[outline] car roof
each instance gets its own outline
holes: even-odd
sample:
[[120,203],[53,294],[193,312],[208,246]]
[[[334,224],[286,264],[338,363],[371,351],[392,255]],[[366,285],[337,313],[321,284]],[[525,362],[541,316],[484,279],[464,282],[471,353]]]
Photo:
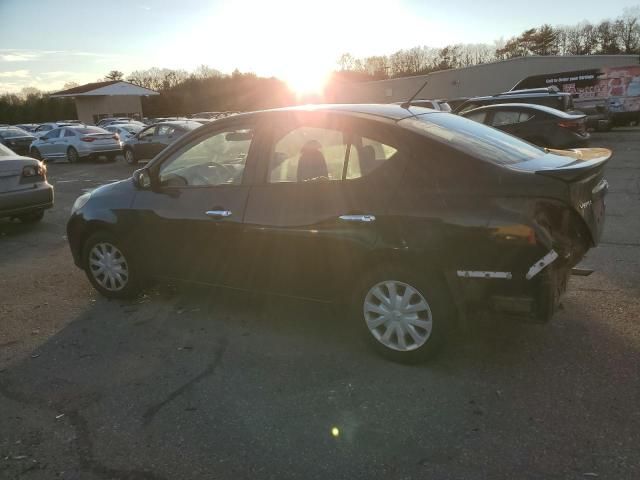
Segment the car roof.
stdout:
[[498,104],[487,105],[479,107],[463,112],[461,116],[465,116],[473,112],[514,108],[540,111],[555,116],[565,118],[574,118],[584,116],[583,114],[573,114],[569,113],[543,105],[524,103],[502,103]]
[[319,104],[317,105],[306,105],[280,108],[255,112],[241,113],[233,116],[240,116],[251,114],[261,114],[275,112],[288,112],[292,113],[301,112],[309,113],[320,112],[350,114],[356,116],[363,116],[383,118],[390,120],[397,121],[407,118],[430,113],[441,113],[436,110],[420,107],[412,106],[408,108],[404,108],[400,105],[396,104]]

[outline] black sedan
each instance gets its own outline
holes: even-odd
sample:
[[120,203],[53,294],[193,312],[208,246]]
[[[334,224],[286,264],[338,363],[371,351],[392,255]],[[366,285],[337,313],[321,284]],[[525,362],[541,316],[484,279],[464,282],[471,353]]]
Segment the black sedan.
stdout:
[[545,321],[552,315],[573,266],[599,241],[604,223],[604,197],[608,187],[602,172],[611,152],[604,149],[548,151],[459,116],[416,107],[406,109],[396,105],[330,105],[240,114],[205,125],[177,141],[128,179],[102,187],[77,199],[66,229],[74,260],[98,291],[109,298],[136,295],[149,278],[172,279],[327,302],[345,302],[364,335],[379,351],[397,361],[418,361],[434,353],[456,321],[465,321],[467,308],[481,305]]
[[198,122],[189,120],[179,121],[175,121],[158,123],[145,128],[133,136],[127,139],[123,143],[123,153],[126,161],[130,164],[136,164],[139,160],[152,158],[169,145],[186,133],[203,125]]
[[29,153],[31,143],[36,139],[36,137],[23,129],[16,127],[0,127],[0,144],[4,145],[9,148],[18,155],[28,155]]
[[586,129],[586,116],[581,113],[564,112],[559,110],[541,105],[518,103],[512,104],[500,104],[481,107],[461,113],[464,117],[501,130],[543,147],[560,148],[567,148],[585,146],[591,136]]

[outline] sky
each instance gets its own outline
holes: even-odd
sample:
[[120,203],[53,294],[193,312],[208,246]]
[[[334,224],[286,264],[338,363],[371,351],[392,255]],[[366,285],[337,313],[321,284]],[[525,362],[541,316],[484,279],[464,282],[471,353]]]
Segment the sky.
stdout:
[[49,1],[45,0],[0,0],[0,92],[19,92],[23,87],[32,86],[45,91],[59,90],[66,82],[86,83],[102,79],[110,70],[131,71],[153,67],[193,70],[202,63],[228,74],[235,69],[265,76],[275,76],[293,84],[322,78],[335,68],[340,54],[347,52],[359,57],[392,53],[402,48],[426,45],[436,48],[455,43],[489,43],[516,35],[526,29],[548,23],[553,25],[574,24],[583,21],[595,22],[620,15],[624,8],[640,5],[639,0],[589,0],[575,1],[539,0],[535,2],[516,0],[421,0],[208,0],[111,0],[107,2],[80,0]]

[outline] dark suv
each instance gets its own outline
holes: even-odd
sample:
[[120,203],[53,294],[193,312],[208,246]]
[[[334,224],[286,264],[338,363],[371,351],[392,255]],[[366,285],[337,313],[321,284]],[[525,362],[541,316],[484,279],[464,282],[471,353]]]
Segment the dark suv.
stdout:
[[475,97],[467,100],[455,108],[453,112],[459,114],[482,106],[507,103],[527,103],[545,106],[566,112],[574,111],[574,105],[572,95],[561,91],[554,87],[547,88],[540,88],[516,90],[501,93],[491,96]]

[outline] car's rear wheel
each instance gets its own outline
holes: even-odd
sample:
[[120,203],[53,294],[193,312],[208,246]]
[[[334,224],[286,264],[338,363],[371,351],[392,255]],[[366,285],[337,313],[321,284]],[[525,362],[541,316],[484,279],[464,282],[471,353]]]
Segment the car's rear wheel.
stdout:
[[42,157],[40,151],[36,148],[32,148],[31,151],[31,155],[34,159],[41,160],[42,160]]
[[140,290],[139,274],[136,269],[136,265],[119,239],[107,232],[96,232],[85,243],[83,254],[83,267],[90,281],[96,290],[104,296],[110,298],[130,298],[138,294]]
[[21,215],[17,217],[22,223],[34,223],[38,222],[42,220],[44,216],[44,210],[37,210],[39,211],[32,212],[27,214]]
[[127,148],[124,152],[124,156],[127,164],[133,165],[137,164],[137,160],[135,157],[133,150],[129,148]]
[[359,324],[361,333],[369,344],[378,352],[391,360],[403,363],[415,363],[426,360],[438,352],[449,330],[454,312],[446,284],[435,276],[429,275],[416,275],[407,269],[390,266],[373,270],[364,277],[355,291],[352,301],[352,315]]
[[67,151],[67,160],[71,163],[77,163],[80,159],[79,155],[77,151],[74,147],[69,147]]

